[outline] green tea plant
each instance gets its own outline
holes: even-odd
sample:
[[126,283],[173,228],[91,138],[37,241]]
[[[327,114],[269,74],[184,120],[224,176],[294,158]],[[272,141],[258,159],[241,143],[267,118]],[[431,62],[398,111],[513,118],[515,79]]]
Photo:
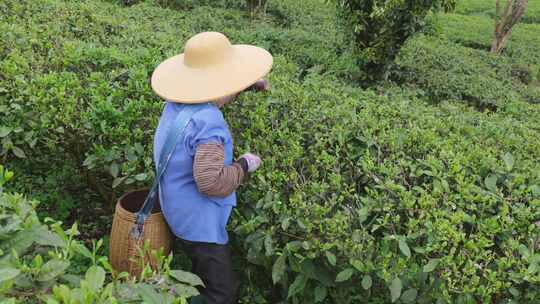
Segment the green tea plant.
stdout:
[[[76,223],[65,232],[59,223],[49,218],[45,220],[46,224],[41,223],[34,210],[38,202],[26,200],[21,194],[0,192],[0,288],[0,301],[14,302],[29,300],[37,300],[48,303],[117,303],[121,301],[144,301],[148,303],[187,303],[187,299],[198,294],[196,286],[204,285],[198,277],[188,272],[170,269],[172,255],[163,257],[163,252],[148,252],[155,255],[158,266],[154,269],[142,262],[143,273],[137,278],[131,278],[125,273],[115,273],[105,257],[100,254],[103,240],[93,241],[92,251],[75,238],[79,234]],[[13,173],[0,166],[0,187],[12,177]],[[148,245],[141,250],[149,251]]]
[[3,191],[3,187],[13,176],[14,175],[13,172],[6,170],[1,164],[0,166],[0,193],[4,192]]
[[540,104],[540,85],[530,85],[526,87],[525,87],[522,93],[524,99],[529,102],[533,103]]
[[[463,0],[459,0],[457,4],[455,12],[460,14],[471,15],[486,15],[492,18],[495,16],[496,6],[496,1],[492,0],[477,0],[473,1]],[[524,15],[522,17],[520,22],[525,23],[540,23],[540,2],[534,1],[529,1],[527,8]]]
[[[526,87],[512,67],[532,65],[535,60],[535,24],[518,25],[504,55],[495,60],[484,50],[469,49],[462,41],[484,31],[483,22],[469,22],[474,16],[440,14],[435,25],[442,37],[419,36],[407,41],[389,75],[391,82],[364,90],[357,87],[358,71],[347,35],[336,24],[335,7],[316,1],[269,0],[266,18],[250,19],[241,1],[238,8],[192,1],[185,9],[145,0],[129,7],[102,1],[0,0],[0,109],[9,115],[1,116],[0,125],[12,130],[5,137],[13,143],[1,157],[18,172],[13,181],[3,186],[4,191],[24,193],[44,200],[40,213],[77,219],[84,215],[97,226],[96,212],[126,190],[146,186],[153,179],[152,138],[163,104],[152,92],[148,80],[158,62],[181,51],[182,43],[197,31],[222,30],[233,42],[261,45],[275,54],[270,93],[246,93],[224,110],[234,138],[236,153],[252,151],[263,156],[263,165],[238,192],[238,205],[229,225],[235,265],[242,279],[241,299],[245,303],[391,303],[535,303],[539,296],[538,249],[533,245],[540,232],[535,224],[540,217],[539,135],[540,108],[522,99],[535,99],[534,81]],[[66,299],[90,290],[86,285],[104,269],[106,281],[92,299],[109,299],[108,284],[113,283],[112,297],[121,302],[120,290],[128,290],[126,298],[139,302],[143,293],[157,302],[169,299],[165,292],[180,282],[165,270],[136,282],[113,276],[97,253],[86,256],[75,248],[66,274],[78,275],[78,286],[57,276],[49,289],[18,287],[15,278],[5,298],[39,294],[63,302],[61,294],[52,294],[53,286],[67,285]],[[45,246],[34,243],[21,260],[33,270],[33,248],[39,248],[43,266],[66,247]],[[10,147],[17,146],[26,154],[22,159]],[[69,196],[76,203],[57,208]],[[66,217],[58,210],[73,209]],[[489,32],[482,46],[489,47]]]
[[406,85],[420,87],[429,98],[435,102],[450,100],[458,102],[465,102],[481,109],[489,108],[494,109],[514,100],[518,100],[522,98],[514,87],[521,87],[517,76],[513,75],[514,71],[511,64],[507,59],[490,56],[485,52],[461,46],[438,38],[419,36],[409,41],[404,47],[396,61],[396,68],[392,71],[391,78],[399,83]]
[[[443,29],[442,34],[444,37],[468,47],[474,48],[487,51],[490,49],[493,32],[493,20],[487,16],[481,15],[471,15],[467,16],[456,14],[440,14],[435,22]],[[514,29],[502,56],[509,58],[516,64],[530,66],[534,70],[540,66],[540,54],[536,51],[540,46],[540,36],[536,34],[540,31],[540,24],[517,24]],[[473,27],[474,31],[470,30]]]
[[234,130],[243,130],[234,141],[243,150],[260,151],[264,164],[259,175],[238,192],[241,205],[233,224],[251,265],[251,272],[263,286],[277,284],[266,298],[287,299],[292,303],[332,302],[355,303],[361,299],[370,303],[408,302],[427,303],[465,303],[469,301],[486,302],[498,299],[532,304],[538,296],[538,252],[533,248],[534,241],[540,232],[534,223],[539,214],[539,177],[537,172],[538,164],[533,156],[540,148],[539,143],[532,139],[537,135],[529,115],[537,117],[538,109],[533,105],[514,101],[504,105],[495,113],[474,111],[464,104],[446,103],[435,106],[399,95],[382,97],[373,92],[363,92],[338,86],[327,79],[312,75],[301,84],[286,77],[290,74],[278,59],[276,71],[271,78],[274,90],[270,96],[244,95],[239,106],[226,113]]

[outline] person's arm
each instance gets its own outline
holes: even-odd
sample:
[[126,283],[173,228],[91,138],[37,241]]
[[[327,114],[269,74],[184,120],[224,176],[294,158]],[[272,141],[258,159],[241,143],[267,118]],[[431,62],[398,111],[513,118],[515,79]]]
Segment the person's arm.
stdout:
[[199,192],[209,196],[226,197],[236,190],[243,180],[248,171],[248,164],[245,158],[241,158],[236,162],[228,166],[224,165],[225,154],[223,145],[216,143],[198,144],[194,159],[193,170],[194,176]]
[[[256,155],[248,153],[241,156],[238,161],[228,166],[224,165],[225,154],[223,144],[212,143],[199,144],[195,150],[193,169],[194,178],[198,188],[199,192],[208,196],[225,197],[231,194],[242,182],[246,174],[254,171],[261,165],[261,159]],[[268,81],[264,79],[260,79],[246,90],[253,90],[264,91],[269,90]],[[238,94],[223,97],[214,102],[220,107],[234,99]]]

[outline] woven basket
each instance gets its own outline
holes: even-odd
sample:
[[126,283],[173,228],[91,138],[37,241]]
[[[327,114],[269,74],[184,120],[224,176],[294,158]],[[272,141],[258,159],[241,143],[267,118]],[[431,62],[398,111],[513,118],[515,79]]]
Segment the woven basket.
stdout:
[[[149,241],[151,250],[157,250],[163,247],[165,256],[171,252],[172,235],[168,226],[161,212],[159,200],[152,211],[150,216],[146,220],[144,226],[144,235],[139,241],[135,240],[129,235],[135,224],[137,212],[140,210],[148,193],[148,189],[142,189],[126,193],[118,200],[114,216],[110,238],[110,243],[109,256],[112,267],[117,272],[121,272],[125,271],[129,273],[133,276],[139,276],[141,271],[141,258],[140,251],[145,241]],[[155,268],[157,264],[155,258],[146,252],[144,259],[146,264],[148,263]]]

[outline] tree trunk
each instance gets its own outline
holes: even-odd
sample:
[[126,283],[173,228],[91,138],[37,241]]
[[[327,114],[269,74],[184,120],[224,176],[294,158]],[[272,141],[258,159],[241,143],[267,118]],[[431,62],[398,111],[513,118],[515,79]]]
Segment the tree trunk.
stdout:
[[494,39],[491,48],[491,53],[493,54],[500,55],[506,46],[511,35],[512,31],[511,28],[508,32],[501,34],[503,35]]
[[512,29],[509,30],[509,31],[505,33],[503,37],[501,39],[499,44],[499,48],[497,50],[497,54],[500,54],[502,51],[506,46],[510,38],[512,31]]
[[497,55],[501,54],[507,43],[511,35],[513,27],[517,24],[524,13],[528,4],[528,0],[508,0],[503,12],[501,9],[500,0],[497,0],[496,5],[496,13],[494,19],[494,32],[490,52]]

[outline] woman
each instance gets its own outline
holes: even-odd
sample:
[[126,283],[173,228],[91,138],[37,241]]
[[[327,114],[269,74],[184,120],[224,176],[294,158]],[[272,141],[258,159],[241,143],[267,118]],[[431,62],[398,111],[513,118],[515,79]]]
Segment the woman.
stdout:
[[261,158],[248,152],[233,162],[233,141],[227,125],[219,108],[233,100],[236,95],[247,88],[267,90],[267,83],[261,78],[269,72],[272,64],[272,56],[262,48],[246,45],[232,45],[224,35],[216,32],[206,32],[195,35],[186,42],[184,53],[168,59],[158,66],[152,76],[152,87],[155,93],[167,101],[155,135],[154,148],[154,158],[157,164],[168,131],[173,121],[190,104],[206,103],[210,104],[194,114],[186,125],[182,139],[178,143],[160,182],[160,195],[163,214],[173,232],[179,239],[192,262],[192,271],[203,280],[206,288],[199,290],[206,303],[235,303],[238,281],[233,271],[226,227],[232,209],[236,204],[235,190],[242,182],[247,174],[256,170],[261,165]]

